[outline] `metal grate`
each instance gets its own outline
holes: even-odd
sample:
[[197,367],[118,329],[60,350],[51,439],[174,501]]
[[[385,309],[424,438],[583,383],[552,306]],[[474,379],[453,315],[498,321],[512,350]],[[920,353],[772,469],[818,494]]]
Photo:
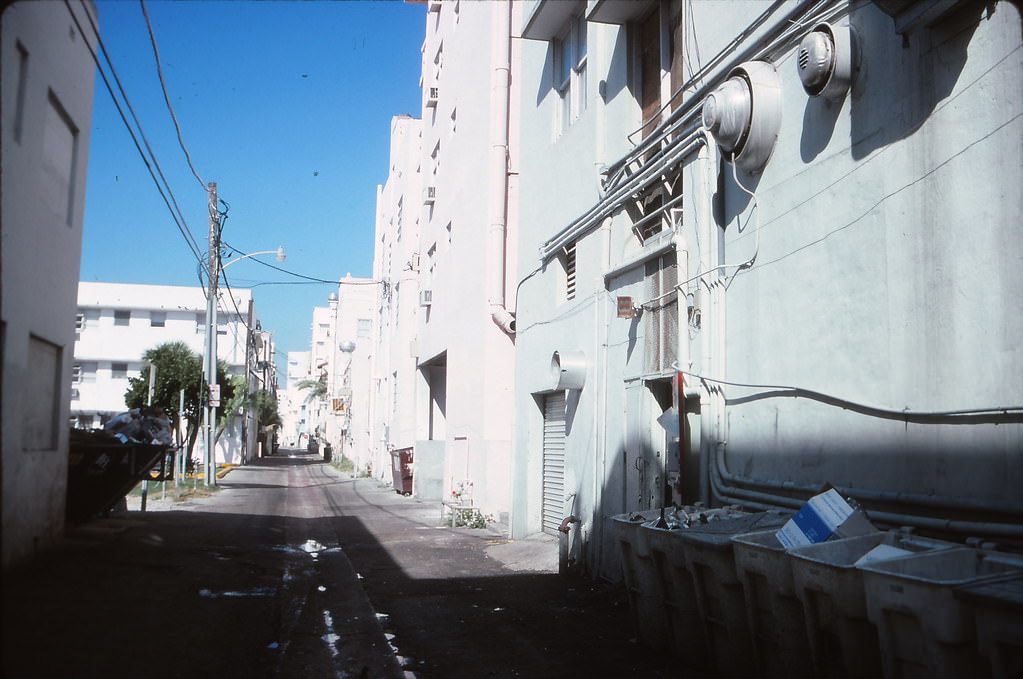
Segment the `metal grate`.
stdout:
[[566,401],[564,391],[546,396],[544,403],[543,462],[542,531],[556,536],[564,515],[565,439],[565,425]]
[[569,300],[575,299],[576,293],[576,244],[573,243],[566,247],[564,260],[566,279],[566,299]]
[[644,343],[645,355],[645,372],[649,374],[666,372],[677,359],[679,310],[678,305],[678,293],[675,287],[678,281],[677,266],[674,255],[665,255],[646,263],[646,288],[648,299],[656,300],[647,307]]

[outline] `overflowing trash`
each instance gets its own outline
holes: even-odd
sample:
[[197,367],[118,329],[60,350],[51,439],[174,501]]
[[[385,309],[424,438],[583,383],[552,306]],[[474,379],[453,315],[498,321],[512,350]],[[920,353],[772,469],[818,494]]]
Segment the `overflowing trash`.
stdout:
[[136,408],[119,414],[107,422],[104,426],[104,431],[111,433],[123,443],[133,442],[138,443],[164,445],[170,445],[174,442],[170,420],[161,408]]
[[787,549],[815,544],[830,540],[869,534],[877,530],[870,522],[863,511],[841,495],[836,488],[831,487],[809,499],[791,519],[777,532],[776,536],[781,545]]

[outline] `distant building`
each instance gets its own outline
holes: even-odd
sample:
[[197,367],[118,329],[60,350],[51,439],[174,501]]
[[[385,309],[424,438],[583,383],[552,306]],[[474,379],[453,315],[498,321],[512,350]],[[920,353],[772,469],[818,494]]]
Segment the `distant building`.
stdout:
[[380,471],[382,462],[373,455],[371,432],[371,361],[374,351],[374,320],[378,285],[375,280],[346,276],[340,280],[337,292],[330,300],[331,326],[327,341],[328,348],[326,409],[323,422],[326,441],[331,444],[334,454],[342,454],[353,460],[358,471]]
[[308,430],[306,425],[307,407],[306,398],[308,393],[298,388],[298,383],[308,378],[310,371],[310,351],[287,352],[287,369],[286,380],[284,388],[279,390],[278,402],[282,421],[281,433],[282,437],[281,445],[288,447],[304,447],[307,442]]
[[69,4],[25,2],[4,5],[0,38],[2,102],[0,124],[2,222],[2,246],[0,250],[0,350],[2,354],[2,568],[27,559],[63,532],[68,454],[68,421],[75,299],[81,247],[85,178],[88,157],[95,65],[90,54],[96,43],[89,24],[96,21],[96,7],[88,1]]
[[[79,285],[77,314],[75,318],[76,338],[71,378],[71,423],[79,427],[100,427],[112,416],[127,409],[125,398],[129,378],[138,376],[144,368],[143,353],[167,342],[182,341],[199,355],[204,351],[206,324],[206,301],[203,288],[195,287],[83,282]],[[256,325],[251,294],[248,290],[236,289],[231,291],[222,290],[218,316],[218,358],[226,362],[230,375],[245,376],[249,390],[272,388],[261,364],[266,363],[267,339],[262,332],[250,332]],[[244,424],[240,415],[222,436],[217,447],[218,462],[237,463],[253,458],[256,453],[254,422],[246,415]]]

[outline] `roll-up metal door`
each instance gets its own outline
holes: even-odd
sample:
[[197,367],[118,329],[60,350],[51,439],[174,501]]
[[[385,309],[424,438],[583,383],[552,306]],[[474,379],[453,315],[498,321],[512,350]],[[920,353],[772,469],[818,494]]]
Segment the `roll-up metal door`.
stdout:
[[542,528],[545,532],[556,536],[564,516],[565,438],[566,399],[564,391],[546,396],[544,403],[543,468]]

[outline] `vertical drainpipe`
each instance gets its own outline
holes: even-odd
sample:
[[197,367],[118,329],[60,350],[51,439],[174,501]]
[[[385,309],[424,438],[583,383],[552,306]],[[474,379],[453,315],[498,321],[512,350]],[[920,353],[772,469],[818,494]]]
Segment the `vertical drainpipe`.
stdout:
[[507,308],[505,295],[508,181],[510,85],[511,13],[513,3],[508,2],[506,7],[499,4],[494,6],[492,17],[492,63],[490,108],[491,116],[490,139],[490,152],[488,160],[489,212],[487,275],[487,297],[491,316],[495,323],[511,336],[515,330],[515,317]]
[[[709,133],[704,132],[704,143],[698,152],[697,165],[699,176],[697,201],[699,220],[698,228],[700,233],[700,269],[707,272],[717,266],[716,255],[717,251],[713,205],[713,197],[717,187],[718,159],[716,142]],[[716,395],[711,393],[709,383],[702,383],[700,391],[701,415],[701,431],[699,469],[700,500],[709,503],[710,499],[709,475],[711,470],[710,461],[718,440],[717,432]],[[711,292],[720,273],[715,271],[711,278],[699,278],[701,317],[701,373],[711,371],[715,353],[717,318],[717,310],[713,300],[717,297]]]

